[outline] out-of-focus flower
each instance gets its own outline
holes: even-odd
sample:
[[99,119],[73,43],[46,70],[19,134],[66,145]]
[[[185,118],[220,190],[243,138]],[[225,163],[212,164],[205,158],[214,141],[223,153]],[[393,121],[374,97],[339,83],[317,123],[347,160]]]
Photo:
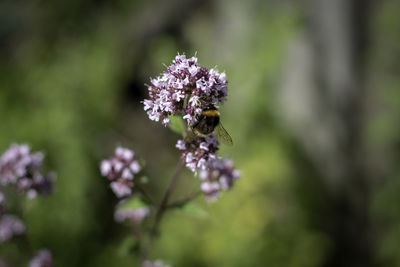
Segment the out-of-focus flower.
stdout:
[[53,184],[56,177],[52,174],[43,175],[40,173],[36,173],[29,177],[24,177],[20,179],[19,180],[17,184],[17,190],[20,191],[26,192],[28,197],[30,198],[34,198],[39,194],[44,195],[48,195],[52,192],[53,188]]
[[233,162],[229,159],[224,159],[218,158],[212,161],[209,161],[207,168],[206,168],[200,172],[199,177],[202,181],[201,188],[206,197],[207,201],[213,201],[217,200],[220,195],[220,190],[229,190],[234,184],[234,182],[240,178],[240,171],[236,170],[233,166]]
[[190,124],[194,122],[196,117],[200,114],[204,108],[211,104],[215,105],[222,104],[226,100],[227,94],[227,81],[225,73],[220,73],[215,69],[209,69],[199,66],[197,56],[187,59],[185,55],[178,54],[171,65],[167,67],[167,71],[154,79],[151,79],[151,85],[148,86],[149,98],[143,101],[144,107],[150,119],[156,121],[160,121],[167,126],[170,122],[168,115],[182,115],[185,120]]
[[171,267],[171,265],[165,264],[163,261],[159,260],[154,261],[154,262],[146,260],[146,261],[143,262],[142,267]]
[[0,159],[0,181],[2,185],[6,185],[12,183],[16,183],[19,178],[24,176],[31,170],[37,170],[41,168],[43,158],[43,154],[39,152],[32,154],[30,150],[29,146],[24,144],[22,145],[13,144],[9,149],[4,152]]
[[110,186],[116,196],[120,198],[131,195],[132,191],[134,177],[141,169],[140,165],[134,152],[126,148],[120,147],[115,148],[115,155],[109,159],[101,161],[100,170],[102,175],[106,177],[111,181]]
[[20,235],[24,233],[26,228],[22,221],[15,216],[9,214],[5,214],[1,217],[0,222],[0,243],[7,241],[15,235]]
[[216,201],[219,198],[220,194],[220,190],[221,188],[219,183],[218,182],[214,182],[206,181],[201,184],[201,189],[205,195],[207,201],[212,202]]
[[5,201],[5,197],[3,193],[1,191],[0,194],[0,243],[2,243],[10,239],[15,235],[19,235],[24,233],[25,231],[25,225],[20,219],[13,215],[6,213]]
[[41,152],[31,152],[29,146],[25,144],[19,145],[13,144],[8,150],[4,152],[0,159],[0,183],[3,185],[15,184],[18,191],[27,193],[28,197],[33,198],[38,194],[47,194],[51,193],[54,176],[49,174],[44,175],[41,170],[43,164],[44,154]]
[[114,215],[115,220],[120,223],[126,220],[131,221],[135,223],[139,223],[143,221],[143,219],[147,217],[150,213],[150,209],[147,207],[139,207],[141,208],[123,209],[117,209]]
[[122,197],[131,195],[132,191],[133,183],[126,179],[121,178],[116,181],[112,182],[111,182],[110,186],[111,188],[118,198],[122,198]]
[[193,140],[185,143],[183,140],[178,140],[176,147],[182,151],[182,156],[185,161],[186,166],[192,171],[195,172],[198,170],[204,170],[217,158],[217,154],[216,154],[218,150],[219,142],[213,133],[212,135],[208,136],[204,138],[200,137]]
[[30,261],[29,266],[30,267],[52,267],[53,265],[53,260],[51,252],[45,249],[43,249],[38,252],[34,258]]

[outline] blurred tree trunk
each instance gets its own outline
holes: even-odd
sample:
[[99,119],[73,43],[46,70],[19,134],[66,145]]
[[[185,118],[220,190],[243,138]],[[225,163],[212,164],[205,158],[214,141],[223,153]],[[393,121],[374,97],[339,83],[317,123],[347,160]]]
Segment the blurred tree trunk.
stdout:
[[310,17],[310,27],[315,57],[315,75],[317,79],[317,88],[321,89],[320,103],[324,105],[329,116],[337,123],[333,123],[333,143],[337,148],[334,161],[328,164],[340,171],[333,177],[322,177],[328,180],[334,179],[338,185],[328,188],[329,206],[327,225],[327,231],[333,243],[332,251],[325,263],[325,267],[348,266],[357,266],[364,267],[373,265],[373,261],[369,212],[369,184],[364,162],[365,163],[362,132],[364,123],[363,110],[365,68],[368,27],[369,1],[355,0],[338,0],[334,1],[326,0],[315,0],[313,4],[313,11]]
[[300,143],[306,155],[316,167],[326,193],[322,222],[322,229],[328,236],[330,240],[328,255],[323,266],[330,267],[342,267],[346,266],[359,267],[373,266],[374,260],[369,212],[371,184],[364,153],[363,134],[366,119],[364,114],[366,49],[368,44],[368,24],[370,20],[371,0],[308,0],[306,7],[308,11],[307,30],[294,42],[289,53],[289,61],[281,92],[281,98],[288,125]]

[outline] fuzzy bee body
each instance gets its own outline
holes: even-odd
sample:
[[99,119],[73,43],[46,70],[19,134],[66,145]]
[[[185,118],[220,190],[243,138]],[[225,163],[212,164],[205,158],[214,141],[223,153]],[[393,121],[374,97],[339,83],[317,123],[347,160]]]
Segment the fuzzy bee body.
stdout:
[[215,106],[211,105],[203,110],[202,112],[198,117],[195,123],[191,127],[192,131],[196,136],[205,137],[211,135],[215,131],[220,140],[229,145],[233,144],[231,137],[223,127],[220,122],[220,114]]
[[198,136],[205,137],[210,135],[214,132],[215,128],[219,125],[220,121],[219,112],[216,110],[204,110],[201,115],[198,116],[197,121],[192,127],[193,132]]

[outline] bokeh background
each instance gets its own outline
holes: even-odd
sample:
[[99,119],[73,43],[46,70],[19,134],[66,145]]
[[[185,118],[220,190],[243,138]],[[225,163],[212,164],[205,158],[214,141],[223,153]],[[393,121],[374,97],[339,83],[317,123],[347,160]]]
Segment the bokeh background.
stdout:
[[[116,200],[99,171],[99,161],[112,154],[116,144],[130,147],[146,161],[145,174],[151,179],[147,187],[159,200],[172,174],[180,154],[174,145],[179,136],[147,118],[141,103],[147,92],[144,84],[164,70],[178,52],[192,56],[196,51],[200,64],[226,71],[229,82],[228,100],[221,110],[224,125],[234,140],[234,147],[223,147],[220,154],[233,159],[243,175],[232,191],[224,194],[218,202],[209,205],[202,198],[196,201],[204,212],[192,214],[177,211],[169,213],[163,222],[161,237],[152,254],[152,259],[160,258],[174,266],[234,266],[334,267],[400,266],[400,31],[399,0],[306,0],[302,1],[252,0],[178,0],[164,1],[40,0],[24,1],[2,0],[0,4],[0,150],[4,151],[12,142],[29,143],[33,149],[46,151],[46,168],[58,172],[54,195],[25,202],[24,217],[33,249],[48,248],[53,252],[57,266],[138,266],[130,251],[132,239],[129,227],[114,222],[113,213]],[[30,255],[17,242],[0,245],[1,256],[13,260],[16,266],[24,266]],[[176,195],[198,188],[199,182],[187,171],[181,181]]]

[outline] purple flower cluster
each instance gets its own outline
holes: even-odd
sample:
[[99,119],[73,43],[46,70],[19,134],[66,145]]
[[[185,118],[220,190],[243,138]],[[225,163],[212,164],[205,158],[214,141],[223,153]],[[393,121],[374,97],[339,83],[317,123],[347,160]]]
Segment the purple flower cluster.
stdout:
[[8,150],[4,152],[0,159],[0,183],[3,185],[15,184],[18,191],[27,193],[28,197],[33,198],[37,196],[37,194],[49,194],[52,190],[53,178],[49,175],[44,175],[41,170],[43,164],[44,154],[41,152],[31,152],[29,146],[25,144],[21,145],[13,144]]
[[30,261],[29,266],[30,267],[52,267],[53,265],[53,258],[51,252],[47,250],[43,249],[38,252],[34,258]]
[[155,79],[151,79],[151,85],[148,86],[149,98],[143,101],[144,107],[150,119],[156,121],[162,121],[163,125],[167,125],[171,122],[168,118],[169,115],[181,115],[187,120],[188,124],[192,124],[197,116],[201,114],[202,110],[210,104],[216,105],[221,104],[226,100],[228,88],[227,87],[227,81],[225,73],[220,73],[215,69],[208,69],[200,66],[197,61],[197,56],[187,59],[185,55],[178,54],[172,64],[167,67],[167,71],[163,73]]
[[205,169],[200,172],[199,177],[202,181],[201,188],[206,197],[206,200],[210,201],[214,201],[218,199],[220,195],[220,190],[229,190],[233,186],[234,182],[240,178],[240,171],[236,170],[233,166],[233,162],[229,159],[223,159],[219,158],[210,162],[210,165]]
[[190,141],[184,142],[184,140],[178,140],[176,146],[182,153],[182,157],[185,161],[187,168],[194,172],[198,170],[206,170],[213,160],[217,159],[217,154],[219,143],[218,139],[213,135],[208,136],[204,138],[200,137]]
[[147,207],[139,207],[141,208],[123,209],[117,209],[114,215],[115,221],[116,221],[120,223],[124,221],[130,221],[134,223],[141,223],[150,213],[150,209]]
[[142,267],[171,267],[171,265],[166,264],[162,261],[161,260],[157,260],[153,262],[147,260],[143,262]]
[[[41,152],[32,153],[28,145],[25,144],[21,145],[13,144],[10,148],[3,153],[0,158],[0,183],[2,186],[15,185],[18,192],[26,192],[28,197],[33,198],[40,194],[51,194],[54,177],[52,176],[42,174],[42,169],[44,154]],[[26,230],[24,223],[17,216],[7,213],[6,214],[5,199],[4,193],[0,192],[0,244],[10,239],[14,236],[24,234]],[[52,265],[51,253],[47,251],[42,251],[30,262],[29,266],[34,267],[51,267]]]
[[107,177],[111,182],[110,186],[111,188],[118,198],[121,198],[132,194],[133,181],[134,177],[141,169],[137,158],[134,152],[126,148],[120,147],[115,148],[115,155],[107,160],[103,160],[101,163],[100,169],[103,176]]
[[203,138],[197,138],[191,141],[185,142],[182,140],[178,140],[176,147],[182,151],[182,157],[185,161],[186,166],[195,173],[200,170],[199,178],[202,180],[201,189],[205,195],[208,201],[214,201],[218,199],[221,190],[227,190],[231,188],[236,180],[240,178],[240,172],[233,167],[233,162],[229,159],[225,159],[219,158],[217,154],[219,143],[214,135]]
[[24,224],[20,219],[13,215],[9,214],[5,214],[1,216],[0,223],[0,243],[2,243],[10,239],[15,235],[20,235],[24,233],[26,228]]
[[0,243],[2,243],[10,239],[15,235],[20,235],[24,233],[25,231],[25,226],[23,222],[17,217],[13,215],[9,214],[6,214],[5,203],[5,199],[4,195],[1,191],[0,194]]

